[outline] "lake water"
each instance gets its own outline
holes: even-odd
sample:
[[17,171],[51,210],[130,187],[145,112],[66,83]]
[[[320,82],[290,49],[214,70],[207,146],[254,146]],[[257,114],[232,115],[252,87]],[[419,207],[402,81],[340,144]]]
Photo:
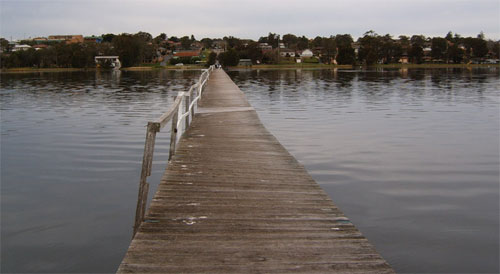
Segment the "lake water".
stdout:
[[[499,271],[499,133],[500,112],[499,69],[460,69],[356,71],[350,70],[245,70],[228,72],[234,81],[245,93],[266,126],[307,169],[333,200],[398,272],[474,273]],[[146,122],[157,117],[167,109],[178,92],[186,90],[200,75],[197,71],[161,71],[143,72],[94,72],[15,74],[1,74],[1,272],[115,272],[130,242],[144,142]],[[169,134],[167,129],[158,135],[153,171],[150,181],[154,190],[166,164]]]

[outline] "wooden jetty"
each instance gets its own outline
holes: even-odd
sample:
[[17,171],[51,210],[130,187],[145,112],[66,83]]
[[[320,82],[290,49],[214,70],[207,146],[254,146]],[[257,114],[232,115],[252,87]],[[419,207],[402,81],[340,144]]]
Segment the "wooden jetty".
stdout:
[[247,101],[244,95],[223,70],[215,69],[211,74],[191,124],[174,149],[175,153],[169,162],[157,191],[146,214],[138,223],[137,231],[117,273],[148,272],[179,273],[319,273],[395,273],[368,241],[343,214],[300,164],[261,123],[256,112]]

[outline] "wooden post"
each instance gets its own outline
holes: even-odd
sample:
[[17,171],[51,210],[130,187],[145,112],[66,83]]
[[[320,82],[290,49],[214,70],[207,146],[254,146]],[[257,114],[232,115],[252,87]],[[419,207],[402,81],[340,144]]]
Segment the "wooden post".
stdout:
[[154,149],[156,133],[159,131],[159,126],[157,123],[153,123],[149,122],[147,127],[146,138],[143,157],[142,167],[139,187],[138,196],[134,226],[134,231],[133,235],[134,237],[136,232],[144,218],[145,211],[148,193],[149,185],[146,181],[147,176],[151,174]]
[[[185,94],[184,99],[185,104],[185,108],[184,109],[185,113],[187,113],[189,112],[189,108],[191,101],[191,88],[189,92],[190,93]],[[190,119],[189,114],[188,114],[185,119],[185,126],[184,130],[188,130],[187,129],[189,126],[190,122],[189,117]]]
[[178,111],[174,111],[174,113],[172,119],[171,135],[170,142],[169,156],[168,160],[170,161],[172,157],[175,153],[176,144],[177,138],[177,129],[178,115]]
[[[195,92],[196,88],[196,84],[195,86],[194,84],[190,90],[190,104],[192,103],[193,99],[197,97],[196,90]],[[191,116],[193,120],[194,118],[194,113],[195,115],[194,108],[196,107],[192,106],[194,107],[191,110]],[[193,93],[194,90],[194,95]]]

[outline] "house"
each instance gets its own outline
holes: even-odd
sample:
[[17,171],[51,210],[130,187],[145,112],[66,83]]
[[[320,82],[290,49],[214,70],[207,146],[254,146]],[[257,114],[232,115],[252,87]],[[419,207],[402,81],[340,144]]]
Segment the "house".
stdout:
[[398,61],[399,63],[403,64],[407,64],[409,63],[409,59],[407,55],[403,55],[403,57],[402,55]]
[[352,44],[351,42],[351,47],[354,49],[355,57],[357,60],[361,46],[361,44],[357,42],[353,42]]
[[84,42],[84,38],[83,35],[50,35],[49,37],[48,35],[48,40],[52,42],[66,42],[67,44],[78,43],[82,43]]
[[47,38],[43,37],[35,37],[37,38],[33,38],[33,41],[37,44],[43,44],[47,42],[48,40]]
[[203,48],[203,44],[201,42],[197,41],[196,41],[192,43],[191,43],[190,47],[193,49],[199,49]]
[[189,57],[199,57],[201,51],[199,50],[193,50],[189,51],[180,51],[174,52],[174,58]]
[[280,56],[285,57],[295,57],[295,51],[290,49],[280,49]]
[[303,50],[300,54],[300,55],[302,58],[306,58],[313,57],[313,53],[310,49],[307,49]]
[[36,44],[38,45],[34,45],[32,48],[36,49],[34,50],[39,50],[47,48],[48,46],[44,44]]
[[432,62],[433,59],[431,53],[432,55],[432,51],[431,47],[428,46],[423,48],[423,58],[424,62]]
[[251,66],[252,64],[252,63],[251,59],[240,59],[238,65],[239,66]]
[[101,43],[103,39],[102,37],[92,36],[87,36],[85,37],[84,38],[84,42]]
[[212,45],[213,49],[217,49],[222,50],[223,53],[224,51],[225,50],[227,46],[227,42],[223,40],[214,40]]
[[23,44],[24,45],[15,45],[12,50],[12,52],[21,51],[27,50],[33,47],[31,47],[31,46]]
[[270,51],[272,50],[272,46],[267,43],[259,43],[259,48],[263,51]]
[[224,49],[216,48],[215,49],[211,49],[211,51],[217,54],[223,53],[225,50]]

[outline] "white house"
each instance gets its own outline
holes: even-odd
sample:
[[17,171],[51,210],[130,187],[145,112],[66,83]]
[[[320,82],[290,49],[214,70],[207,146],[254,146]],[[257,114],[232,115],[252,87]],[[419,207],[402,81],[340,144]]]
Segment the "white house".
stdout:
[[304,49],[306,50],[302,51],[301,56],[302,57],[313,57],[313,52],[309,49]]
[[23,44],[24,45],[15,45],[13,49],[11,50],[14,52],[18,51],[22,51],[27,50],[31,48],[31,46]]
[[295,51],[294,51],[290,49],[282,49],[284,50],[280,50],[280,55],[283,57],[295,57]]

